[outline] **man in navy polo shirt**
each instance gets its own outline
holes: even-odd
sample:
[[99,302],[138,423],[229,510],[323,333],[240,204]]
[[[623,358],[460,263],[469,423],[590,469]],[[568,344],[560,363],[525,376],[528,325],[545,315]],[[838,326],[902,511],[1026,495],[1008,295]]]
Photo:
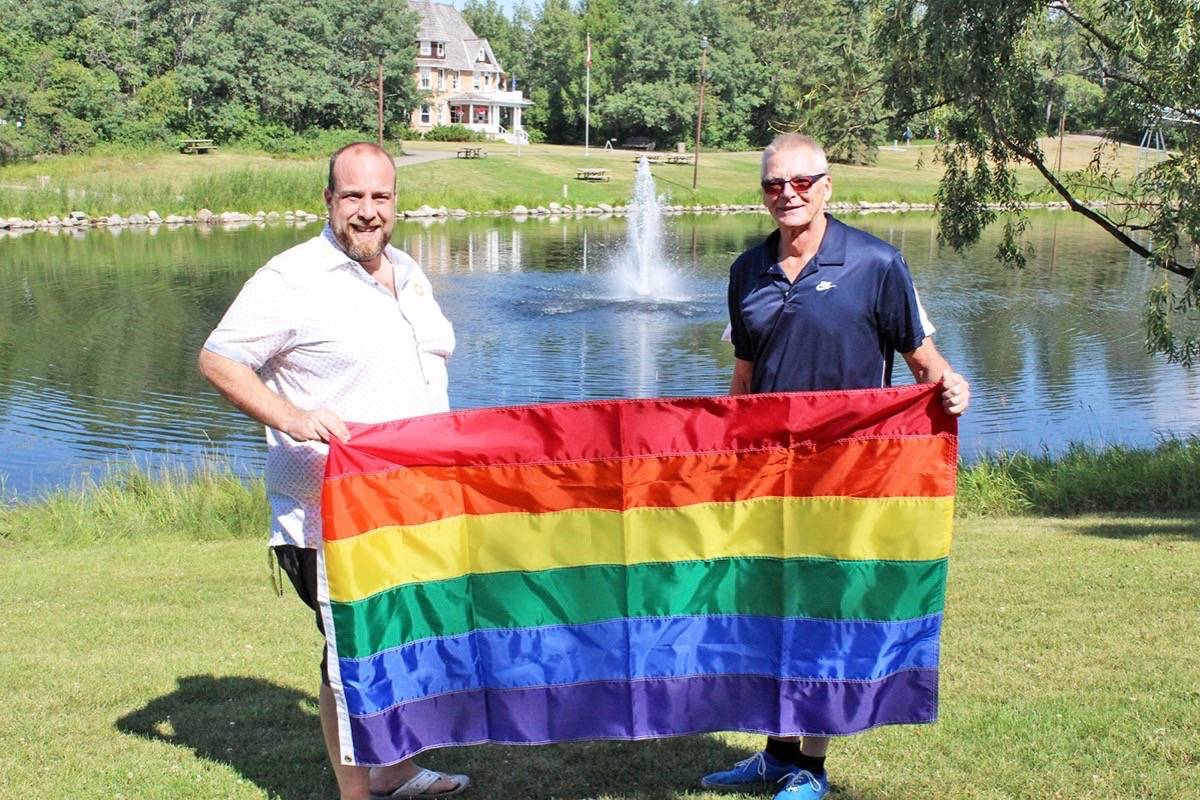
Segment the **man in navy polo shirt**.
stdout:
[[[833,189],[826,158],[821,146],[808,137],[792,134],[777,137],[763,153],[761,177],[764,204],[779,227],[762,243],[742,254],[731,267],[728,302],[735,363],[730,394],[870,388],[890,385],[894,354],[899,353],[918,383],[943,382],[942,403],[949,414],[961,415],[969,404],[969,383],[952,371],[927,334],[933,332],[921,308],[904,258],[893,246],[831,217],[823,211]],[[748,788],[756,784],[781,784],[775,800],[818,800],[828,793],[829,783],[824,764],[829,738],[812,737],[768,738],[766,748],[727,770],[706,775],[701,782],[705,788]]]

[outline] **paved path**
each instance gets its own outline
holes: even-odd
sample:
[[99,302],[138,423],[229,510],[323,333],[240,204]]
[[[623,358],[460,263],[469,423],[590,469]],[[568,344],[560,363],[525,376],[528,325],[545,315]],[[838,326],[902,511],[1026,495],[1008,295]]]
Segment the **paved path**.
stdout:
[[393,158],[397,168],[415,165],[437,160],[449,159],[456,157],[457,149],[445,151],[419,151]]

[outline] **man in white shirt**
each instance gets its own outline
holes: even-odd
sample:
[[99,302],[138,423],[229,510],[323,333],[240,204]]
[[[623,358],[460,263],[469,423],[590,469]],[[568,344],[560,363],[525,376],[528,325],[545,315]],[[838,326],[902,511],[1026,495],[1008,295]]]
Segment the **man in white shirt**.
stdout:
[[[323,627],[317,601],[316,558],[321,542],[320,490],[329,439],[349,440],[346,422],[373,423],[443,411],[448,409],[446,361],[455,347],[453,330],[433,298],[429,281],[411,257],[388,245],[395,221],[395,167],[390,155],[372,143],[354,143],[332,154],[325,197],[330,224],[316,237],[276,256],[250,278],[205,344],[198,361],[201,372],[236,407],[266,426],[268,453],[265,474],[271,513],[271,545],[301,598],[316,611],[318,629]],[[371,770],[340,763],[336,711],[323,656],[319,702],[322,729],[342,800],[394,797],[430,797],[457,794],[470,783],[466,775],[445,775],[418,767],[410,761]]]

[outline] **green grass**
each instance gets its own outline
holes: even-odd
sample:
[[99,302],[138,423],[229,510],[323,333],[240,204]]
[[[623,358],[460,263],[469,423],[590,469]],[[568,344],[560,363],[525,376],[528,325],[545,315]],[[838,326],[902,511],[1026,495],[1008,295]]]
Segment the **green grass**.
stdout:
[[[0,546],[0,703],[0,798],[333,798],[335,794],[318,735],[314,696],[318,640],[310,615],[291,594],[273,595],[260,538],[198,541],[174,533],[56,546],[34,537]],[[961,521],[956,532],[943,641],[941,719],[937,725],[883,729],[834,743],[830,763],[838,798],[870,800],[893,798],[1192,798],[1200,796],[1200,653],[1194,644],[1198,609],[1194,577],[1200,573],[1200,519],[1193,516],[1107,517],[1058,520],[1027,518]],[[428,753],[422,763],[471,772],[474,798],[717,799],[693,788],[697,775],[752,752],[760,737],[730,734],[640,743],[594,743],[532,748],[484,747]]]
[[[165,151],[106,150],[94,155],[49,157],[36,162],[0,167],[0,217],[39,218],[81,210],[95,216],[114,213],[194,214],[198,210],[255,212],[302,209],[321,213],[326,164],[325,157],[273,157],[260,152],[223,151],[201,156]],[[556,202],[625,204],[633,193],[634,155],[593,149],[586,159],[580,147],[540,145],[519,148],[501,143],[487,143],[489,158],[465,160],[454,158],[408,165],[400,158],[398,207],[409,210],[426,204],[474,211],[507,210],[518,203],[531,207]],[[934,162],[932,146],[881,149],[877,163],[868,167],[834,165],[835,201],[933,203],[942,168]],[[692,166],[659,164],[654,170],[659,190],[681,204],[758,204],[758,153],[701,152],[698,189],[692,190]],[[1064,169],[1082,168],[1090,158],[1096,140],[1089,137],[1069,137],[1064,154]],[[609,167],[613,179],[605,184],[574,180],[577,167]],[[1030,168],[1021,169],[1022,185],[1040,200],[1055,199]],[[410,154],[455,151],[454,143],[413,142],[403,145]],[[1133,168],[1135,150],[1127,146],[1111,158],[1111,165]]]
[[1200,511],[1200,438],[1165,439],[1153,448],[1134,448],[1117,445],[1101,449],[1072,444],[1062,456],[1020,454],[989,456],[960,471],[956,511],[963,516],[1001,516],[1024,513],[1060,516],[1094,512],[1136,512]]
[[0,542],[66,545],[152,539],[194,541],[260,538],[268,523],[265,489],[262,480],[245,483],[223,466],[211,465],[186,475],[178,470],[154,475],[135,468],[116,470],[107,479],[78,488],[55,491],[33,503],[16,503],[0,509]]

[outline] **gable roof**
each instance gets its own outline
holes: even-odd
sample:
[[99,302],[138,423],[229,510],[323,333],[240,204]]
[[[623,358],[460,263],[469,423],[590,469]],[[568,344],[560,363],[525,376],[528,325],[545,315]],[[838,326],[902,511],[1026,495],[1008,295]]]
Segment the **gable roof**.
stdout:
[[[478,37],[463,17],[459,10],[452,5],[424,0],[408,0],[409,8],[419,14],[418,40],[439,41],[446,43],[445,58],[439,59],[422,58],[418,51],[417,62],[421,66],[433,66],[454,70],[502,71],[486,39]],[[482,45],[491,63],[486,65],[477,65],[476,58]]]

